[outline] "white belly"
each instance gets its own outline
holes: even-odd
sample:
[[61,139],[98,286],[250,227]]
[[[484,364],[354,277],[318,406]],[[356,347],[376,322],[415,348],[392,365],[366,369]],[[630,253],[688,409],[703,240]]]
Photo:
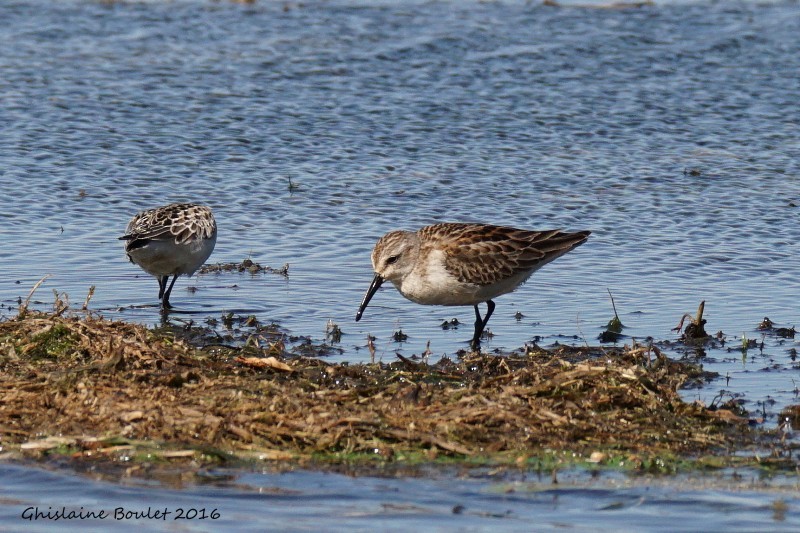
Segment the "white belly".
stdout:
[[177,244],[173,241],[151,241],[147,245],[131,250],[128,254],[133,262],[142,268],[147,273],[154,276],[177,275],[191,275],[206,261],[211,254],[215,246],[216,236],[209,239],[194,240],[186,244]]
[[416,303],[427,305],[438,305],[453,306],[474,305],[513,291],[528,278],[533,271],[519,274],[490,285],[480,285],[461,282],[445,269],[443,257],[432,253],[429,257],[429,262],[421,268],[416,268],[401,280],[392,280],[395,286],[403,296]]

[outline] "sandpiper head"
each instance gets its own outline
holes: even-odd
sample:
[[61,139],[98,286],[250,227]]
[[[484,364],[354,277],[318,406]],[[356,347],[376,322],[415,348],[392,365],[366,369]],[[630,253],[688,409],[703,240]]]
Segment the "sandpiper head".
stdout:
[[404,231],[393,231],[383,236],[376,244],[371,255],[371,259],[374,271],[385,280],[392,281],[399,281],[414,268],[419,247],[419,242],[414,232]]
[[413,268],[419,248],[419,243],[415,233],[406,231],[392,231],[383,236],[376,244],[371,255],[371,259],[375,276],[363,299],[356,316],[356,321],[359,321],[370,300],[386,280],[394,282],[403,279]]

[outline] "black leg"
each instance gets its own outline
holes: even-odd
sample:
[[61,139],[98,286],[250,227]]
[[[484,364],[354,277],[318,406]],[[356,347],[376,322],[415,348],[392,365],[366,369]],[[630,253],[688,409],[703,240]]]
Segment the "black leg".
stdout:
[[158,279],[159,287],[159,293],[158,297],[159,301],[161,301],[165,292],[166,284],[168,276],[160,276],[156,279]]
[[[169,298],[175,282],[177,279],[178,275],[174,275],[171,282],[168,287],[164,293],[162,301],[162,308],[167,309],[172,307],[169,302]],[[166,276],[165,279],[169,277],[170,276]],[[165,283],[166,286],[166,280]]]
[[480,346],[480,333],[482,326],[482,318],[479,311],[478,305],[474,305],[474,307],[476,318],[475,324],[474,335],[471,344],[472,349],[478,349]]
[[474,306],[476,316],[475,329],[474,335],[471,344],[472,349],[477,350],[480,348],[480,338],[495,308],[494,302],[490,300],[487,300],[487,314],[482,318],[477,305]]
[[482,333],[486,326],[495,308],[495,304],[492,300],[487,300],[487,313],[484,318],[481,330],[481,334]]

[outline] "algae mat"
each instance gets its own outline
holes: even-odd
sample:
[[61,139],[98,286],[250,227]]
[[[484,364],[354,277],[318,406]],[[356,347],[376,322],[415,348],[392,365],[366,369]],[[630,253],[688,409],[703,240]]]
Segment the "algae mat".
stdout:
[[[285,338],[273,327],[242,320],[251,330],[225,337],[191,325],[156,329],[105,319],[88,312],[64,312],[27,312],[0,323],[0,436],[4,451],[35,458],[51,455],[108,460],[135,458],[137,454],[201,462],[237,459],[290,462],[311,460],[332,463],[365,459],[369,462],[428,461],[443,460],[523,466],[555,454],[580,462],[603,463],[623,459],[644,469],[665,464],[665,458],[703,458],[704,463],[742,464],[741,450],[780,445],[773,433],[754,429],[735,404],[708,406],[683,401],[678,390],[687,380],[704,379],[699,366],[670,360],[652,346],[527,348],[511,354],[461,353],[432,365],[403,358],[389,364],[328,364],[323,357],[301,356],[286,350]],[[779,451],[757,458],[781,464]]]

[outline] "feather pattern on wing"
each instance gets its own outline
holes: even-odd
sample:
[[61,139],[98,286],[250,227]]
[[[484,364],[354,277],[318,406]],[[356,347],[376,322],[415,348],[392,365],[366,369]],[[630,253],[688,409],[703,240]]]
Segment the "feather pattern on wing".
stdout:
[[524,230],[503,226],[463,223],[442,223],[421,228],[418,232],[422,247],[435,246],[445,253],[445,268],[461,282],[484,286],[488,286],[519,274],[537,269],[584,242],[588,237],[589,231],[568,233],[557,230],[536,231]]
[[172,240],[177,244],[186,244],[197,239],[209,239],[215,236],[217,230],[216,223],[210,209],[202,205],[187,203],[175,203],[161,207],[143,211],[134,216],[127,226],[126,233],[120,238],[127,241],[126,249],[136,248],[154,240]]

